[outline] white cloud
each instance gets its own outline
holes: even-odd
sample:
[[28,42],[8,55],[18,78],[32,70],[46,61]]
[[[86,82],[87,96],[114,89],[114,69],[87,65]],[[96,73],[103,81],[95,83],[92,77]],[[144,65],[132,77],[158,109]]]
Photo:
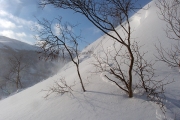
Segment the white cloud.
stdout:
[[62,31],[67,31],[65,30],[69,31],[72,31],[73,33],[73,28],[69,25],[65,26],[62,26],[58,23],[57,22],[54,26],[54,34],[58,36],[59,35],[60,35]]
[[23,31],[22,33],[17,33],[15,34],[19,37],[26,37],[26,35]]
[[0,16],[7,16],[8,15],[7,12],[6,12],[2,10],[0,10]]
[[60,24],[55,24],[54,27],[55,36],[56,34],[57,36],[61,34],[61,30],[62,28]]
[[0,17],[0,27],[8,29],[7,28],[11,29],[9,28],[15,28],[16,26],[14,23],[8,20],[2,19]]
[[72,27],[68,25],[67,28],[69,31],[73,31],[73,28]]
[[26,36],[27,38],[27,35],[23,32],[17,32],[17,33],[11,30],[4,30],[0,32],[0,35],[4,36],[15,39],[23,41]]
[[22,1],[20,0],[14,0],[18,3],[22,3]]
[[4,30],[0,32],[0,35],[12,38],[16,39],[14,32],[11,30]]
[[33,29],[31,30],[36,29],[39,31],[41,31],[43,28],[43,26],[39,25],[41,24],[35,23],[34,24],[32,28]]
[[[36,25],[37,27],[37,23],[30,20],[26,20],[22,18],[16,16],[1,9],[0,10],[0,35],[15,39],[23,41],[23,42],[32,43],[33,39],[34,40],[31,36],[30,38],[29,35],[32,31],[30,31],[30,29],[31,27]],[[41,26],[38,26],[38,29],[41,29]]]
[[7,0],[0,0],[0,9],[4,9],[8,7],[9,5],[8,3],[7,5]]
[[15,16],[3,10],[0,10],[0,16],[4,17],[9,20],[13,21],[17,24],[25,25],[29,27],[30,27],[35,24],[35,22],[23,19]]

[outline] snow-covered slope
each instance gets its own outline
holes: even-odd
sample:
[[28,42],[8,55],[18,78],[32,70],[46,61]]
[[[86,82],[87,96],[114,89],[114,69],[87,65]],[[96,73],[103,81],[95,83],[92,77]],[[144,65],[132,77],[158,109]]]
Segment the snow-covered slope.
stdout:
[[[115,86],[107,82],[103,81],[104,77],[100,74],[96,74],[92,73],[95,69],[91,63],[93,62],[93,58],[91,53],[101,53],[101,47],[99,47],[101,41],[105,49],[110,49],[113,43],[107,36],[103,36],[82,51],[82,53],[90,53],[88,54],[82,54],[81,58],[80,71],[82,75],[85,85],[87,92],[83,93],[80,86],[78,77],[76,72],[76,69],[72,63],[67,64],[60,70],[58,74],[19,93],[4,100],[0,101],[0,120],[157,120],[163,120],[164,116],[161,112],[156,104],[147,101],[141,96],[136,95],[131,99]],[[167,39],[165,34],[162,28],[166,27],[164,22],[159,19],[157,15],[157,9],[155,5],[155,0],[150,3],[151,7],[147,10],[142,10],[137,14],[132,17],[132,24],[134,29],[133,36],[138,41],[140,41],[140,44],[145,44],[143,48],[144,51],[148,51],[147,59],[155,59],[154,55],[156,52],[154,44],[158,44],[158,40],[162,42],[164,47],[168,47],[171,42]],[[163,64],[157,64],[156,67],[160,76],[163,77],[170,73],[169,79],[174,79],[175,82],[167,86],[166,90],[167,100],[166,104],[167,108],[166,118],[169,120],[180,119],[180,91],[179,86],[180,84],[178,71],[170,69],[165,65]],[[52,94],[48,99],[44,99],[44,97],[48,92],[42,91],[47,89],[54,84],[54,81],[58,81],[63,76],[69,85],[73,84],[76,80],[76,84],[73,88],[73,95],[69,94],[59,95]],[[122,28],[117,28],[120,33]]]
[[8,38],[3,36],[0,36],[0,48],[8,48],[6,47],[13,49],[17,50],[15,49],[20,50],[34,50],[38,49],[34,46],[20,41],[13,39]]

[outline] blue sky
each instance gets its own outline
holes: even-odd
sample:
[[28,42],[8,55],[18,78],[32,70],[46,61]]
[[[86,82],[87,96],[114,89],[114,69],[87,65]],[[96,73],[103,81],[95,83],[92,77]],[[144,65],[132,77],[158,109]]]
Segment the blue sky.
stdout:
[[[81,31],[81,35],[83,40],[88,42],[86,43],[81,43],[81,48],[85,47],[88,43],[90,43],[94,41],[98,38],[104,34],[101,32],[91,23],[83,16],[79,14],[73,12],[69,10],[64,10],[55,8],[51,6],[48,6],[43,9],[38,6],[38,1],[40,0],[0,0],[0,35],[1,35],[16,39],[32,44],[36,42],[33,36],[37,34],[31,30],[32,27],[37,24],[37,19],[36,21],[35,17],[39,19],[45,18],[51,20],[57,17],[58,16],[62,16],[63,20],[63,21],[67,21],[73,24],[80,24],[75,29],[75,31]],[[152,0],[139,0],[138,4],[140,4],[143,6]]]

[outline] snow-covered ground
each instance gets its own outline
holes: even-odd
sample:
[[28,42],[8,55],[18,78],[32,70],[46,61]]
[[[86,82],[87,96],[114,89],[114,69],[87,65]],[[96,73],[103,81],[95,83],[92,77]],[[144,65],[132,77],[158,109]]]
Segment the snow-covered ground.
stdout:
[[[164,115],[159,108],[159,106],[152,102],[148,101],[142,96],[135,94],[133,98],[129,98],[119,89],[114,85],[104,81],[102,74],[98,74],[92,73],[95,69],[91,63],[95,61],[92,56],[93,53],[97,53],[101,54],[101,50],[100,43],[107,50],[111,49],[114,42],[105,35],[100,38],[83,50],[82,53],[90,53],[81,55],[80,71],[82,75],[85,85],[87,92],[82,92],[75,66],[71,62],[67,64],[60,70],[58,74],[19,93],[0,101],[0,120],[164,120],[165,116]],[[148,10],[141,10],[131,18],[132,20],[131,24],[134,29],[133,36],[138,41],[143,45],[143,51],[148,51],[146,58],[150,60],[155,60],[155,56],[157,52],[154,45],[159,43],[158,40],[162,42],[163,47],[170,47],[170,45],[173,41],[167,39],[164,31],[163,30],[167,25],[157,17],[157,9],[154,1],[149,3],[150,7]],[[167,100],[165,104],[167,108],[166,118],[169,120],[180,120],[180,87],[179,74],[178,69],[171,69],[163,63],[159,63],[154,67],[157,69],[159,77],[164,77],[169,74],[168,80],[174,79],[175,82],[166,86],[166,91]],[[74,90],[72,95],[69,93],[61,95],[52,94],[51,96],[44,100],[44,96],[48,93],[42,90],[46,90],[55,83],[53,81],[58,81],[61,77],[64,77],[68,84],[71,85],[76,81],[75,86],[71,88]],[[122,28],[117,28],[120,33]]]

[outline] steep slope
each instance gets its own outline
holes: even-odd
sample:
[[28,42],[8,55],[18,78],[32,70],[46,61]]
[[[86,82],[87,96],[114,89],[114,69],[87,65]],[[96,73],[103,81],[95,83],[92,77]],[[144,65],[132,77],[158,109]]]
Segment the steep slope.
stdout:
[[[67,64],[60,70],[58,74],[19,93],[4,100],[0,101],[0,119],[5,120],[73,120],[157,120],[163,120],[165,117],[161,112],[156,104],[145,100],[146,99],[142,96],[135,95],[132,99],[127,98],[127,96],[115,86],[103,80],[105,80],[101,74],[92,73],[95,69],[92,64],[94,61],[93,57],[93,53],[97,53],[101,54],[102,47],[100,47],[102,44],[105,50],[111,49],[111,46],[115,43],[105,35],[100,38],[82,51],[80,69],[87,91],[88,92],[82,93],[77,74],[75,71],[76,69],[71,62]],[[137,39],[142,45],[145,44],[142,51],[148,51],[146,58],[151,60],[155,60],[154,54],[157,53],[155,49],[154,44],[158,44],[158,38],[163,44],[163,46],[168,47],[171,42],[167,39],[163,29],[165,27],[165,23],[158,18],[157,13],[157,9],[155,5],[155,0],[150,3],[151,7],[147,10],[142,10],[131,18],[132,20],[131,24],[135,30],[133,33],[133,37]],[[178,71],[170,69],[163,63],[159,63],[156,67],[158,71],[159,76],[163,78],[165,75],[170,74],[168,79],[174,79],[175,82],[167,86],[166,90],[167,96],[167,109],[166,118],[169,120],[180,119],[180,91],[179,86],[180,84]],[[58,80],[62,77],[64,77],[68,84],[71,85],[76,81],[76,84],[73,88],[73,95],[69,94],[59,95],[53,94],[47,99],[42,98],[48,93],[42,90],[46,90],[55,83],[53,82]],[[121,28],[119,26],[118,31],[121,32]]]

